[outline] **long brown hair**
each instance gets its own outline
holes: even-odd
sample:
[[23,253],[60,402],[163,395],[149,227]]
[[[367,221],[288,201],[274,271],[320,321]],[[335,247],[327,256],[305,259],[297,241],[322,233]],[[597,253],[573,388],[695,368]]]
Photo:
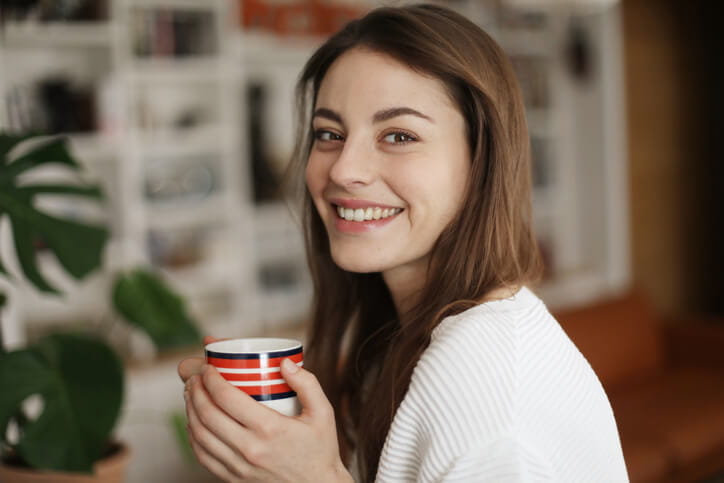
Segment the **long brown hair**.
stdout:
[[299,181],[312,146],[311,115],[323,77],[336,59],[352,48],[363,48],[386,55],[420,73],[440,79],[465,118],[471,156],[470,182],[458,215],[442,233],[432,250],[425,285],[416,304],[408,313],[398,314],[380,273],[349,273],[336,266],[331,257],[327,233],[307,191],[303,189],[304,203],[303,219],[309,264],[315,289],[310,336],[306,350],[307,365],[317,376],[335,408],[343,456],[356,451],[361,476],[369,481],[374,480],[382,447],[394,415],[408,387],[414,366],[429,344],[432,331],[442,319],[479,303],[495,288],[517,286],[535,281],[541,273],[541,263],[531,225],[531,185],[529,140],[522,97],[510,63],[498,45],[476,25],[449,9],[430,5],[379,8],[350,23],[324,43],[308,61],[297,84],[299,127],[294,163]]

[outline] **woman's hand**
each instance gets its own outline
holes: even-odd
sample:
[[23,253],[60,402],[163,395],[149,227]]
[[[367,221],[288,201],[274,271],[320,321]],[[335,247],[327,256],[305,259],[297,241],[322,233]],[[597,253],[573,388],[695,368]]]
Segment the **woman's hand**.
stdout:
[[211,472],[225,481],[353,481],[340,460],[333,410],[314,375],[287,360],[281,365],[282,376],[296,393],[303,408],[299,416],[287,417],[261,404],[223,379],[214,367],[205,364],[201,358],[183,360],[179,365],[179,374],[186,383],[185,396],[190,442],[198,460]]

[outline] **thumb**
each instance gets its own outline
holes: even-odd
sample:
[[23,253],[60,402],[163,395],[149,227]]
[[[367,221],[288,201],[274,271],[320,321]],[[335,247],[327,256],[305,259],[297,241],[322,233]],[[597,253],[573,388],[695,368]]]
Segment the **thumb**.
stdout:
[[310,372],[298,366],[292,360],[287,358],[281,363],[281,370],[282,376],[293,391],[295,391],[302,406],[302,414],[317,418],[333,417],[333,411],[332,407],[316,377]]
[[212,336],[205,336],[203,339],[203,344],[204,346],[211,343],[220,341],[224,340],[228,340],[224,338],[216,338]]

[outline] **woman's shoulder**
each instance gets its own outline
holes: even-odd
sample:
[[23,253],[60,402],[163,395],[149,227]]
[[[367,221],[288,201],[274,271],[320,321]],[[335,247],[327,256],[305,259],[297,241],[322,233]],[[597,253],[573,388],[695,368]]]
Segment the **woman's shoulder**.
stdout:
[[480,304],[456,315],[445,318],[435,330],[428,348],[424,351],[413,372],[409,393],[410,397],[429,397],[433,391],[434,397],[448,405],[463,407],[467,405],[496,407],[500,415],[515,410],[519,397],[531,376],[564,371],[565,366],[587,364],[540,299],[528,288],[523,287],[510,297]]
[[409,394],[414,398],[419,391],[425,398],[427,392],[434,391],[436,399],[445,400],[446,404],[463,405],[475,401],[479,405],[485,402],[495,405],[505,405],[511,400],[516,384],[518,358],[519,332],[521,321],[531,316],[540,317],[539,311],[545,311],[544,305],[528,288],[522,288],[509,298],[482,303],[456,315],[445,318],[433,332],[431,342],[420,358],[413,373]]
[[476,305],[458,314],[444,318],[432,332],[432,345],[439,343],[443,340],[460,338],[470,342],[477,342],[482,337],[489,341],[491,337],[495,339],[509,337],[513,337],[520,326],[532,322],[554,322],[542,301],[527,287],[522,287],[514,293],[507,297],[486,302]]

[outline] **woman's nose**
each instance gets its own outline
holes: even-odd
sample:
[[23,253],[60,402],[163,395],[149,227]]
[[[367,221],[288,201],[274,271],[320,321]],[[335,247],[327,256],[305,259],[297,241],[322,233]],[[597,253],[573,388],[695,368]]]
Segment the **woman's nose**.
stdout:
[[373,181],[375,176],[374,159],[374,152],[359,142],[353,141],[348,138],[338,157],[335,161],[330,170],[330,179],[336,184],[340,186],[348,187],[368,185]]

